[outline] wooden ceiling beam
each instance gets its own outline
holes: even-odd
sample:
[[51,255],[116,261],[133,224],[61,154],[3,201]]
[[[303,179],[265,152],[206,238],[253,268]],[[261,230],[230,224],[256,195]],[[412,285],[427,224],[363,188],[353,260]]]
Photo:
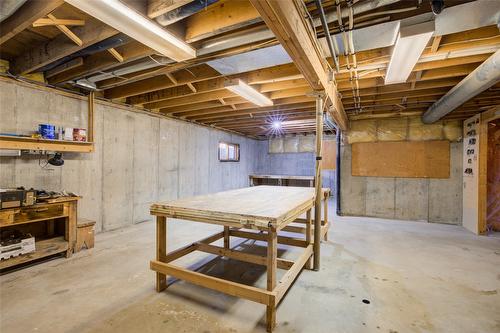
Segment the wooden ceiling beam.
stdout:
[[273,32],[278,40],[285,49],[307,81],[314,90],[324,90],[332,105],[331,114],[341,129],[346,130],[348,127],[348,120],[337,92],[337,88],[334,81],[330,81],[328,73],[328,64],[322,55],[322,51],[318,43],[316,36],[309,26],[305,18],[303,4],[302,0],[285,1],[275,0],[249,0],[260,14],[265,23]]
[[[161,89],[173,87],[174,85],[164,74],[147,79],[105,90],[104,96],[109,99],[128,97]],[[178,70],[172,73],[176,78],[178,85],[184,85],[189,82],[192,83],[219,77],[221,76],[216,70],[205,64],[201,64],[184,69]]]
[[172,87],[134,96],[129,98],[129,103],[135,105],[139,105],[166,100],[186,95],[190,95],[224,89],[225,80],[236,79],[240,79],[248,84],[253,85],[263,81],[274,79],[281,79],[298,74],[299,72],[293,64],[286,64],[273,67],[229,76],[225,77],[219,74],[219,77],[204,81],[194,82],[190,82],[195,88],[197,92],[193,92],[192,89],[178,89],[178,87]]
[[7,18],[1,23],[0,36],[0,45],[12,38],[22,31],[30,27],[37,20],[46,16],[64,3],[64,0],[44,0],[42,1],[29,1],[22,5],[14,14]]
[[186,32],[184,38],[186,42],[190,43],[204,39],[226,32],[242,28],[261,21],[260,15],[254,7],[246,0],[241,0],[237,1],[231,0],[222,0],[193,15],[189,16],[186,20]]
[[147,16],[152,19],[153,19],[168,12],[176,9],[180,7],[193,1],[194,0],[148,0],[147,12]]
[[[79,45],[67,43],[67,37],[64,35],[59,36],[52,40],[40,46],[31,49],[16,58],[12,62],[12,72],[16,74],[24,74],[32,72],[42,67],[74,53],[82,49],[90,46],[112,36],[118,34],[118,31],[104,24],[97,20],[93,19],[87,21],[86,26],[74,28],[74,34],[78,35],[83,44]],[[39,3],[44,1],[35,1]]]
[[[70,68],[51,77],[48,80],[50,84],[56,84],[79,79],[100,72],[108,70],[112,67],[116,66],[117,62],[109,53],[108,51],[103,51],[88,56],[83,59],[82,65],[76,68]],[[123,58],[122,64],[125,64],[153,54],[156,52],[151,49],[136,41],[132,41],[124,45],[115,48]]]

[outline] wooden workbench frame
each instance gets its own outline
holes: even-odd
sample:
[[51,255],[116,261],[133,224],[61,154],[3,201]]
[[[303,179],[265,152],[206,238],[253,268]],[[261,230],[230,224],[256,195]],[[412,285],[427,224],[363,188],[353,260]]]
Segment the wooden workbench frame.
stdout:
[[[167,276],[172,276],[192,283],[237,297],[244,298],[267,306],[266,315],[267,331],[271,333],[276,324],[276,308],[292,284],[303,268],[311,269],[313,253],[313,232],[312,209],[315,201],[311,200],[299,210],[295,211],[292,216],[287,216],[286,223],[282,223],[277,227],[270,223],[267,229],[259,227],[259,232],[242,230],[241,226],[235,227],[231,222],[215,221],[194,216],[192,217],[194,221],[219,224],[224,226],[223,231],[168,253],[166,240],[167,224],[167,217],[174,218],[180,218],[177,214],[153,211],[151,213],[156,216],[156,260],[150,261],[150,268],[156,272],[156,289],[159,293],[167,288]],[[267,266],[267,288],[263,289],[214,277],[193,271],[172,264],[170,263],[195,251],[199,251],[255,264]],[[230,248],[230,236],[267,242],[267,255],[263,256],[237,251]],[[277,244],[284,244],[304,249],[299,257],[294,261],[277,257]],[[327,215],[327,201],[330,191],[326,191],[323,198],[325,219],[322,224],[321,237],[325,237],[329,227]],[[304,238],[278,235],[279,230],[305,234]],[[281,279],[277,281],[276,273],[277,269],[288,270]],[[217,246],[210,244],[222,238],[224,239],[224,247]],[[304,223],[306,227],[292,227],[287,225],[292,222]],[[305,212],[307,214],[305,220],[298,217]],[[317,234],[314,234],[314,242],[320,242],[320,239],[316,239]]]

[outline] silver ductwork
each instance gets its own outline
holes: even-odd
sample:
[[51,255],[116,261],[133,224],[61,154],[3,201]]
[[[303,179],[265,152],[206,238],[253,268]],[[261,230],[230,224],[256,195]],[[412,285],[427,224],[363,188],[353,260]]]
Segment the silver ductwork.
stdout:
[[499,82],[500,82],[500,50],[498,50],[484,62],[441,98],[436,102],[426,111],[422,117],[423,122],[427,124],[435,122],[451,112],[467,101]]
[[218,1],[219,0],[195,0],[185,5],[170,11],[164,14],[159,16],[155,19],[157,23],[163,26],[167,26],[172,24],[194,14],[204,9],[208,6]]

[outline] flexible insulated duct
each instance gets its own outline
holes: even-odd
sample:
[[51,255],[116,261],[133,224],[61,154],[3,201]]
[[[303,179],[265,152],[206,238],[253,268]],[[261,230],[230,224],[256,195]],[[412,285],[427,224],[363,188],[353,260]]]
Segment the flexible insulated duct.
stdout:
[[435,122],[454,110],[467,101],[499,82],[500,82],[500,50],[498,50],[446,94],[436,102],[426,111],[422,117],[422,121],[427,124]]

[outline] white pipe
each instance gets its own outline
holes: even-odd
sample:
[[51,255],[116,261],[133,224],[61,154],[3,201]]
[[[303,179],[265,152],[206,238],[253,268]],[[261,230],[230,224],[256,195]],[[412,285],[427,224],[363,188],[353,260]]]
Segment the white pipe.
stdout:
[[435,122],[454,110],[467,101],[499,82],[500,82],[500,50],[498,50],[478,67],[429,108],[422,117],[423,122],[427,124]]

